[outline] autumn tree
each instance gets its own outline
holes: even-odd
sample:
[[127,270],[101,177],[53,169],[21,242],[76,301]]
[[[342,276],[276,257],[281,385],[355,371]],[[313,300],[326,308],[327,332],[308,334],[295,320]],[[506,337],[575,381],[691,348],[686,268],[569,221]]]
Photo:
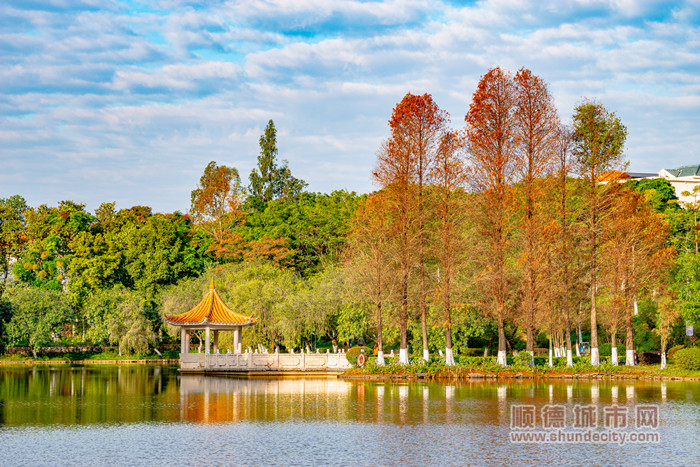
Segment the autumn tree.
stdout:
[[241,255],[242,240],[238,234],[233,233],[231,229],[236,225],[244,221],[244,214],[242,210],[242,189],[238,172],[235,168],[224,166],[217,166],[216,162],[212,161],[206,167],[197,187],[191,194],[191,203],[190,214],[197,225],[211,236],[212,242],[209,248],[214,255],[221,259],[239,259]]
[[614,350],[617,324],[624,322],[626,334],[626,365],[634,365],[634,332],[632,320],[633,306],[639,294],[644,290],[659,293],[665,273],[674,257],[673,249],[664,245],[668,235],[668,227],[661,215],[653,211],[647,203],[642,193],[615,184],[610,189],[611,204],[609,208],[609,214],[605,216],[601,238],[601,270],[602,286],[608,298],[608,318],[611,328],[611,336]]
[[384,365],[383,314],[386,307],[392,296],[394,283],[393,270],[391,266],[393,240],[392,236],[388,192],[380,191],[370,195],[361,202],[355,214],[352,231],[349,236],[346,271],[352,279],[357,294],[362,300],[370,303],[374,310],[376,330],[376,341],[378,348],[377,365]]
[[498,364],[506,366],[506,352],[505,321],[511,312],[512,279],[508,264],[512,230],[509,219],[509,211],[512,205],[512,184],[518,158],[518,135],[516,131],[517,91],[512,76],[498,68],[490,70],[482,77],[474,94],[466,117],[468,153],[467,158],[471,171],[470,183],[477,193],[478,213],[477,219],[480,250],[476,256],[482,267],[482,273],[476,278],[483,293],[482,309],[497,321],[498,331]]
[[249,177],[250,183],[250,197],[248,201],[255,209],[264,209],[264,205],[271,200],[281,198],[296,200],[300,194],[307,185],[303,180],[293,177],[285,159],[280,167],[277,162],[278,151],[277,144],[277,131],[272,120],[269,121],[259,140],[260,150],[257,167],[252,170]]
[[624,144],[627,136],[627,129],[616,115],[607,111],[601,104],[591,101],[585,101],[575,108],[573,117],[572,152],[574,163],[574,171],[585,181],[586,225],[586,235],[588,251],[588,266],[590,294],[590,312],[591,334],[590,348],[591,364],[599,365],[597,303],[600,236],[602,226],[602,216],[605,209],[605,192],[608,185],[599,183],[602,174],[619,166],[622,160]]
[[424,189],[446,119],[446,114],[437,107],[429,93],[419,96],[408,93],[394,109],[389,123],[391,134],[389,139],[384,142],[378,154],[377,166],[373,174],[376,182],[385,189],[392,200],[390,204],[397,237],[396,263],[399,270],[399,301],[400,305],[399,324],[401,336],[400,363],[408,363],[408,335],[409,284],[411,277],[417,270],[419,286],[417,302],[420,311],[423,340],[423,358],[428,359],[426,283],[425,259],[427,238],[425,223]]
[[540,207],[545,187],[542,179],[553,171],[559,145],[560,131],[560,123],[553,100],[546,83],[523,67],[514,77],[517,96],[513,121],[516,131],[517,144],[516,155],[517,159],[516,170],[521,190],[520,202],[523,215],[521,223],[522,238],[520,262],[523,273],[522,297],[521,306],[523,313],[526,331],[526,350],[534,356],[534,339],[536,316],[541,309],[538,278],[540,274],[538,268],[542,263],[542,246],[541,235],[543,218]]
[[435,200],[434,205],[436,222],[435,253],[439,273],[438,282],[437,300],[442,310],[442,322],[444,323],[446,352],[445,363],[450,366],[455,365],[452,336],[452,313],[455,306],[456,298],[460,296],[459,277],[466,261],[467,241],[465,230],[468,221],[466,208],[467,196],[463,188],[467,185],[468,173],[461,152],[463,145],[462,137],[455,132],[444,132],[431,171]]

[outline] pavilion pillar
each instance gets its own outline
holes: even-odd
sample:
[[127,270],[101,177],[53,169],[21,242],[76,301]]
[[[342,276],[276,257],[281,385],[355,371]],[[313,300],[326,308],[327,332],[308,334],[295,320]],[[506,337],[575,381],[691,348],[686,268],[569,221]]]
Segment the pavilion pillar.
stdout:
[[189,336],[188,335],[186,328],[182,327],[181,328],[181,349],[179,353],[184,354],[188,352],[187,340]]
[[234,330],[234,354],[238,354],[241,353],[239,343],[241,332],[241,328],[239,327],[235,327]]
[[205,354],[209,354],[210,353],[211,335],[210,327],[208,325],[205,329]]
[[218,340],[219,342],[219,330],[214,330],[213,333],[213,344],[214,350],[213,348],[213,353],[219,353]]
[[185,342],[185,353],[190,353],[190,344],[191,334],[189,329],[185,329],[185,337],[186,335]]
[[242,353],[242,327],[239,326],[237,329],[238,331],[238,337],[236,341],[236,344],[238,349],[238,353]]

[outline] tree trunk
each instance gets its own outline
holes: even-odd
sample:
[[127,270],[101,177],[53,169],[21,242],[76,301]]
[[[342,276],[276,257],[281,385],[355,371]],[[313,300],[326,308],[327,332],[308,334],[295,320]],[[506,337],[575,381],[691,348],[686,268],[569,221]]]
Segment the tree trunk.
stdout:
[[566,336],[566,350],[567,364],[566,362],[567,367],[573,367],[572,344],[571,338],[570,331],[571,333],[570,322],[569,309],[567,305],[565,328]]
[[383,346],[382,323],[382,307],[381,303],[377,303],[377,345],[378,349],[377,362],[378,365],[383,366],[385,365]]
[[592,197],[591,216],[591,288],[590,292],[591,304],[591,313],[590,317],[591,323],[590,354],[590,363],[595,366],[599,365],[599,357],[597,327],[597,311],[596,307],[597,289],[597,197],[596,190],[597,181],[594,174],[591,175],[591,193]]
[[661,364],[660,369],[662,370],[666,368],[666,344],[665,340],[662,339],[661,358]]
[[504,326],[504,321],[501,313],[500,312],[497,319],[498,323],[498,345],[497,364],[498,364],[504,367],[507,366],[506,341]]
[[625,344],[626,348],[626,366],[635,366],[634,355],[634,335],[632,325],[632,317],[631,313],[628,309],[625,314],[626,328],[626,340]]
[[[422,334],[423,356],[423,361],[428,362],[430,358],[429,349],[427,327],[427,314],[424,291],[422,289],[421,294],[422,294],[421,301],[421,328]],[[422,277],[421,282],[424,282],[424,277]],[[423,288],[423,285],[420,287]]]
[[446,343],[446,347],[445,362],[447,366],[454,366],[455,364],[452,345],[451,324],[451,319],[449,307],[446,312],[447,314],[447,320],[445,330]]
[[403,275],[401,303],[400,314],[399,318],[400,336],[399,363],[402,364],[409,364],[408,345],[408,338],[407,333],[408,329],[408,275],[407,271],[404,271]]
[[618,366],[618,354],[617,349],[616,334],[616,330],[613,330],[611,334],[611,363],[616,366]]
[[597,332],[597,321],[596,298],[596,282],[595,277],[593,275],[591,287],[591,324],[590,353],[590,363],[595,366],[599,365],[599,356]]

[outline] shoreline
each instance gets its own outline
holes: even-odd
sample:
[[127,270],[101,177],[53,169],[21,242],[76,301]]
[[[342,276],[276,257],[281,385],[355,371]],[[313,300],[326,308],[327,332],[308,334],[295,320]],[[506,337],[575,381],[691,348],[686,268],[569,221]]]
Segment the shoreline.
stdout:
[[79,365],[100,364],[104,365],[109,364],[171,364],[180,365],[180,359],[110,359],[108,360],[35,360],[37,361],[22,360],[0,361],[0,366],[9,365],[48,365],[52,364],[63,365]]
[[[683,376],[642,373],[600,373],[596,372],[584,373],[569,373],[543,374],[503,372],[466,372],[457,374],[453,373],[415,373],[393,374],[374,374],[354,373],[358,369],[354,369],[349,372],[336,374],[338,379],[357,381],[396,382],[428,382],[504,380],[567,380],[571,381],[582,380],[651,381],[700,382],[700,376]],[[0,361],[0,366],[6,366],[65,365],[140,365],[153,364],[180,365],[180,359],[108,359],[104,360],[16,360]],[[275,376],[272,372],[269,376]]]
[[393,382],[444,382],[448,381],[521,380],[567,380],[571,381],[582,380],[653,381],[666,382],[670,381],[681,382],[700,382],[700,377],[644,374],[611,374],[607,373],[555,374],[505,373],[467,373],[462,375],[446,374],[411,373],[405,374],[351,374],[340,374],[339,379],[362,381]]

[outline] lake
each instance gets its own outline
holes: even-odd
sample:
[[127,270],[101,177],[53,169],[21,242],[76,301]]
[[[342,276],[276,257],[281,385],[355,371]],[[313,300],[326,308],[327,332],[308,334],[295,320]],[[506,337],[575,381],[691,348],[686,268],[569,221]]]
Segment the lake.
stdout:
[[[0,465],[271,465],[350,465],[403,464],[414,465],[517,464],[700,464],[700,382],[577,381],[480,381],[453,383],[386,383],[347,381],[325,378],[245,379],[209,376],[179,375],[176,367],[151,365],[94,366],[0,366]],[[582,437],[586,433],[590,436],[614,433],[628,441],[566,441],[566,435]],[[552,435],[556,438],[547,443],[522,438],[522,433]],[[596,425],[585,419],[595,413]]]

